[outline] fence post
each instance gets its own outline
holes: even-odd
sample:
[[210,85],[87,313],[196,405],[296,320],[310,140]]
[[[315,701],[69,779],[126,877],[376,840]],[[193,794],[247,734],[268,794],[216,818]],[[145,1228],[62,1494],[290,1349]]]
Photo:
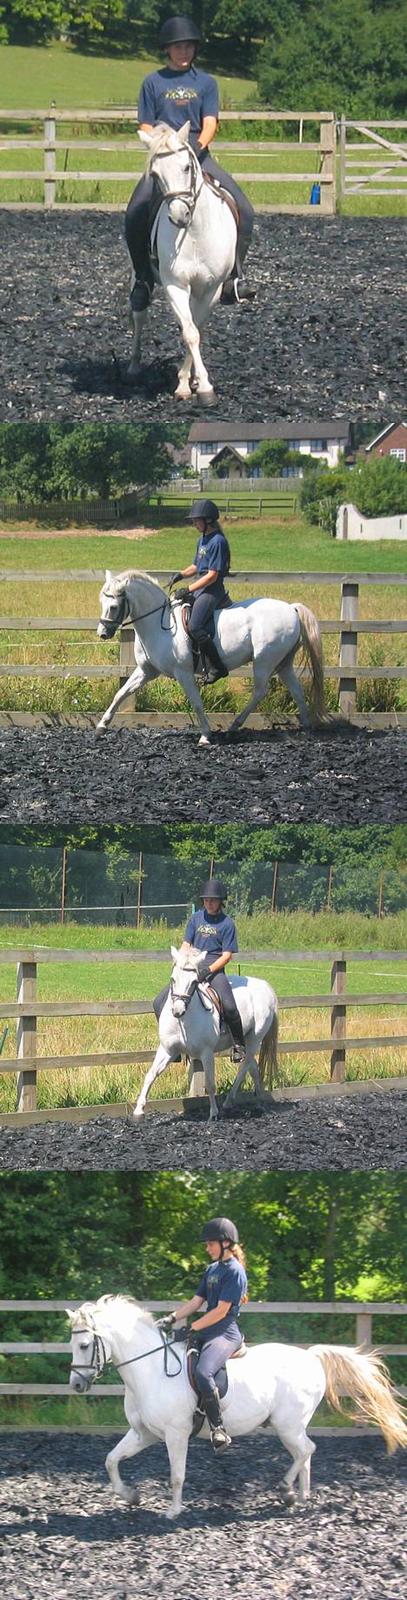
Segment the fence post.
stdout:
[[63,924],[65,920],[66,898],[67,866],[67,849],[64,845],[62,852],[62,872],[61,895],[61,924]]
[[332,997],[338,996],[338,1000],[333,1003],[331,1009],[331,1038],[333,1047],[331,1053],[330,1072],[331,1080],[344,1081],[346,1074],[346,1002],[339,1003],[339,997],[343,995],[346,990],[346,959],[334,959],[331,970],[331,993]]
[[339,171],[339,198],[341,204],[344,200],[346,192],[346,119],[344,114],[341,114],[340,121],[340,148]]
[[279,861],[274,861],[273,879],[271,901],[271,911],[273,914],[276,910],[276,904],[279,868]]
[[143,852],[139,851],[139,864],[138,875],[137,894],[136,921],[136,927],[140,928],[142,920],[142,900],[143,878]]
[[356,1341],[358,1346],[362,1345],[368,1348],[372,1347],[372,1314],[369,1312],[361,1311],[356,1314]]
[[46,208],[52,208],[55,202],[56,168],[56,150],[55,146],[56,136],[56,124],[53,106],[44,121],[44,203]]
[[328,877],[327,892],[327,896],[326,909],[330,911],[331,909],[332,886],[333,882],[333,868],[332,863],[329,867]]
[[[127,624],[120,631],[119,679],[121,688],[135,669],[136,664],[134,653],[135,629]],[[124,703],[123,712],[128,714],[134,711],[135,707],[135,699],[133,695]]]
[[339,688],[339,709],[344,716],[350,719],[356,713],[356,696],[357,688],[356,677],[352,675],[352,670],[357,664],[358,636],[351,624],[357,620],[359,612],[359,585],[357,580],[345,579],[342,584],[341,597],[341,623],[345,624],[340,630],[340,644],[339,667],[340,671]]
[[321,121],[320,126],[320,179],[331,178],[331,183],[321,182],[320,209],[326,214],[334,215],[336,210],[336,126],[333,112],[328,121]]
[[[22,1068],[17,1077],[17,1112],[35,1111],[37,1102],[36,1089],[36,1069],[29,1067],[29,1061],[36,1057],[37,1015],[19,1016],[17,1024],[17,1056],[22,1060]],[[24,961],[17,964],[17,1000],[19,1004],[35,1002],[37,998],[37,963]]]

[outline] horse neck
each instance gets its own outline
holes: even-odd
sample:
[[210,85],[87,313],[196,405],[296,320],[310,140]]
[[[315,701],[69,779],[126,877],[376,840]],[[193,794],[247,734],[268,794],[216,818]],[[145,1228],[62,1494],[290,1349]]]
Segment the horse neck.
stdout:
[[[110,1313],[109,1310],[101,1322],[97,1324],[97,1331],[106,1336],[111,1347],[113,1364],[119,1364],[130,1356],[146,1353],[157,1342],[154,1327],[144,1320],[139,1314],[132,1316],[130,1307],[120,1305]],[[136,1363],[133,1371],[137,1370]]]
[[147,575],[137,575],[130,577],[126,586],[126,591],[129,605],[133,619],[136,623],[144,611],[157,606],[157,615],[160,607],[168,602],[168,598],[161,586]]

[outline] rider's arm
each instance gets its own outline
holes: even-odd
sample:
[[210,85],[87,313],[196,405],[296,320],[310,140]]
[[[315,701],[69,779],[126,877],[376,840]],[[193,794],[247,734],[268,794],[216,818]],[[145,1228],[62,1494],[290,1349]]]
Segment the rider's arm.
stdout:
[[197,572],[197,568],[196,564],[192,563],[188,567],[184,569],[180,569],[182,577],[188,577],[192,576]]
[[199,134],[198,145],[203,149],[207,149],[217,133],[218,120],[214,115],[203,116],[202,126]]
[[140,124],[139,131],[151,134],[154,132],[154,125],[145,122]]
[[200,1331],[205,1328],[213,1325],[222,1320],[229,1311],[231,1307],[232,1302],[227,1302],[222,1300],[218,1303],[217,1307],[212,1310],[207,1312],[195,1322],[191,1323],[191,1327],[193,1331]]
[[190,585],[190,589],[192,593],[198,592],[203,589],[211,585],[218,578],[219,574],[215,569],[211,569],[206,573],[198,578],[196,582]]
[[228,951],[224,951],[210,966],[209,970],[213,974],[219,972],[225,968],[232,956],[232,952]]
[[183,1322],[187,1316],[196,1311],[204,1304],[204,1298],[197,1294],[187,1302],[176,1308],[176,1322]]

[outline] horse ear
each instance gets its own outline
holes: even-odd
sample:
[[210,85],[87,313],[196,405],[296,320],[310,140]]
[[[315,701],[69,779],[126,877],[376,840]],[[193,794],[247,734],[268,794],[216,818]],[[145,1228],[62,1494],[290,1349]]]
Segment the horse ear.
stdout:
[[112,572],[108,570],[106,570],[105,577],[106,584],[110,582],[113,576]]
[[139,129],[137,130],[139,139],[145,148],[149,149],[152,143],[153,135],[145,131]]
[[188,119],[179,131],[179,137],[182,143],[188,143],[191,126],[190,122]]
[[73,1325],[75,1314],[70,1308],[65,1308],[65,1313],[71,1325]]
[[177,960],[178,956],[178,949],[173,944],[171,947],[171,954],[174,961],[174,962]]

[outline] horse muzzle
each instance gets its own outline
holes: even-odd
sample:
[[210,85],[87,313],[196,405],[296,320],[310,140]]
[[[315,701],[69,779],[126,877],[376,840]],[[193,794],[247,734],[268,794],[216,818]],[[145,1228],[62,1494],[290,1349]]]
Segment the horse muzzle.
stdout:
[[69,1379],[69,1386],[72,1391],[77,1394],[86,1394],[90,1389],[95,1376],[94,1372],[90,1371],[88,1376],[72,1370]]
[[175,1018],[180,1018],[184,1017],[187,1009],[187,1005],[185,1001],[181,1000],[174,1000],[172,1006],[172,1013]]
[[116,629],[116,623],[113,624],[102,621],[100,621],[97,627],[97,635],[102,641],[106,641],[114,636]]
[[187,228],[190,224],[192,212],[191,207],[189,203],[180,199],[173,199],[168,204],[168,215],[171,222],[177,227]]

